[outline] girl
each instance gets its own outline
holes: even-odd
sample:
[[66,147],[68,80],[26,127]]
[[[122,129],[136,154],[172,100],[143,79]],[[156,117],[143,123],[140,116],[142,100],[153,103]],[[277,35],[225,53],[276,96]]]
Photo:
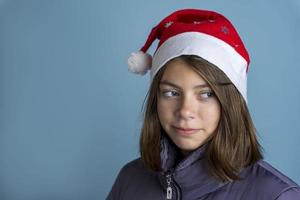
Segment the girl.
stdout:
[[[188,9],[176,11],[162,20],[157,26],[153,28],[145,44],[140,52],[132,54],[128,61],[130,71],[141,74],[151,71],[151,83],[146,104],[143,127],[141,131],[140,146],[141,158],[134,160],[123,167],[118,176],[107,199],[112,200],[122,199],[127,200],[140,199],[145,200],[168,199],[194,200],[198,199],[213,200],[233,200],[237,199],[248,200],[300,200],[300,189],[298,185],[275,169],[262,159],[261,148],[256,138],[255,130],[247,107],[246,84],[246,75],[250,61],[247,51],[233,25],[223,16],[215,12],[202,10]],[[152,61],[151,56],[145,53],[155,39],[160,40]]]

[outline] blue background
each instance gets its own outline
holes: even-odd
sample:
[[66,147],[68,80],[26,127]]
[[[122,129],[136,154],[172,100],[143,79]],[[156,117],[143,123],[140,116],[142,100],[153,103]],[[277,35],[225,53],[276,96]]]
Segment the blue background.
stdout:
[[8,200],[89,199],[93,200],[105,198],[120,168],[127,162],[138,156],[138,138],[142,119],[141,109],[149,83],[149,76],[141,77],[128,73],[126,63],[128,55],[142,46],[152,27],[174,10],[184,8],[199,8],[215,10],[227,16],[237,28],[252,58],[249,74],[249,107],[265,151],[265,156],[268,161],[295,181],[300,184],[300,130],[300,88],[299,70],[300,0],[279,1],[269,0],[233,0],[165,1],[117,0],[103,1],[97,0],[0,0],[0,183],[0,200]]

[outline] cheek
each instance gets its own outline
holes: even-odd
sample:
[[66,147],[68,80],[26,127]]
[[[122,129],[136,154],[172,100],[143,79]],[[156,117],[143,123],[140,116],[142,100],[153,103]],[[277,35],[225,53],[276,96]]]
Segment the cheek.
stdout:
[[160,101],[158,99],[157,105],[157,109],[159,120],[162,122],[164,120],[166,113],[165,105]]
[[166,102],[162,100],[158,100],[157,105],[157,110],[159,119],[161,122],[162,123],[166,121],[168,121],[169,118],[173,116],[172,115],[174,108],[172,107],[174,107],[170,102]]
[[209,105],[201,105],[197,108],[199,108],[199,116],[201,120],[207,127],[208,128],[212,129],[216,127],[218,125],[220,118],[220,106],[216,103]]
[[207,111],[205,117],[206,124],[211,128],[209,129],[215,129],[217,127],[220,120],[220,108],[218,107],[214,107],[216,108],[213,108]]

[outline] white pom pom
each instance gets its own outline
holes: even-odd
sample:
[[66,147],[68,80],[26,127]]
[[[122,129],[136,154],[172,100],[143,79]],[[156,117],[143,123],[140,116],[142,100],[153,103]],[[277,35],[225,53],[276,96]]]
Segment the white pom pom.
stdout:
[[130,57],[128,59],[128,69],[130,72],[142,75],[146,74],[149,69],[151,68],[152,62],[152,56],[148,54],[141,51],[140,51],[136,53],[132,53]]

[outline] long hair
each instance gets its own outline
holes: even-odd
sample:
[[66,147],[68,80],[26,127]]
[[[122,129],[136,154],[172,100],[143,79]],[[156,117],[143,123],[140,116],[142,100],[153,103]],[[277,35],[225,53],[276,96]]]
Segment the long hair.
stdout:
[[[238,173],[241,169],[254,163],[262,158],[261,147],[256,137],[256,131],[246,104],[245,100],[227,76],[219,68],[198,56],[188,55],[177,57],[187,64],[206,81],[214,92],[221,106],[221,117],[217,128],[214,134],[208,144],[205,153],[207,168],[212,175],[222,181],[235,180],[239,179]],[[160,171],[160,142],[163,131],[161,127],[157,112],[157,98],[160,81],[166,68],[164,65],[153,79],[152,83],[150,87],[144,109],[144,122],[141,130],[140,145],[140,151],[142,160],[147,167],[155,171]]]

